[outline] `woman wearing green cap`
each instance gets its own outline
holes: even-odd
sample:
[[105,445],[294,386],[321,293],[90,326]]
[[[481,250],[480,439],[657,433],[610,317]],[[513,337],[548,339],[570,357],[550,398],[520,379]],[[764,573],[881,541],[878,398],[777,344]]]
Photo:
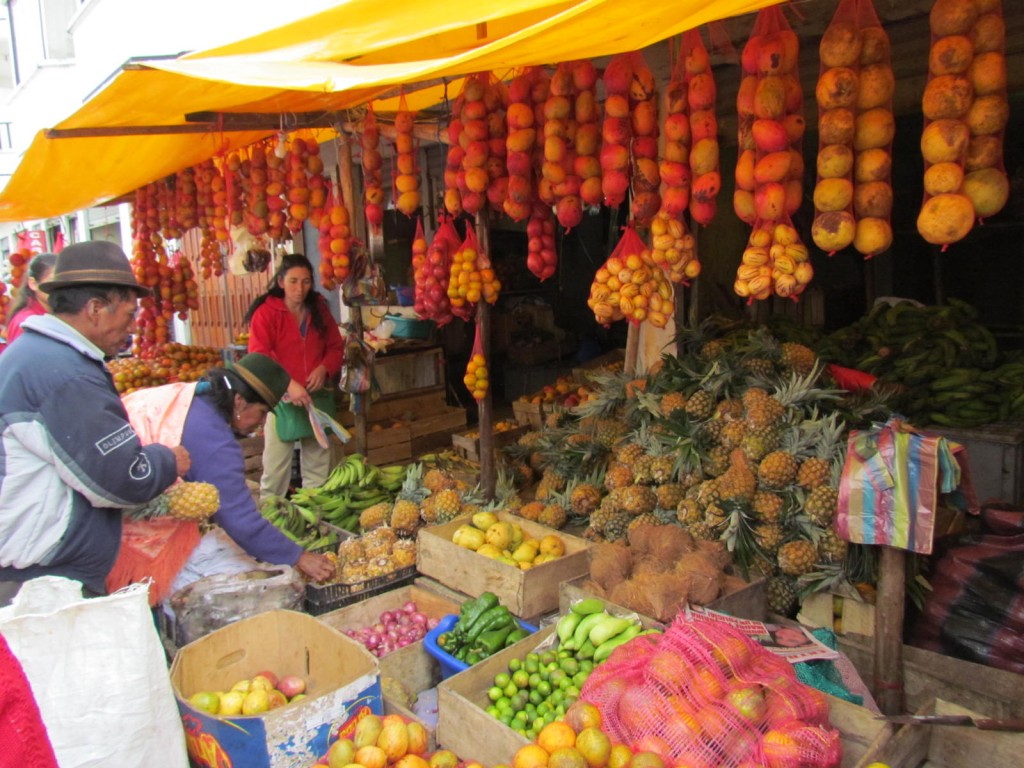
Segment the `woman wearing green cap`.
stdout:
[[[251,433],[265,422],[268,412],[276,405],[287,390],[290,378],[286,371],[272,359],[259,353],[251,353],[224,368],[211,369],[195,384],[180,383],[136,391],[122,398],[133,425],[143,438],[147,433],[154,438],[171,433],[180,433],[181,444],[190,450],[192,465],[182,480],[212,483],[219,492],[220,509],[210,518],[251,558],[271,564],[292,565],[312,580],[321,580],[333,575],[334,566],[326,556],[305,551],[262,517],[246,484],[242,449],[237,438]],[[191,561],[185,564],[193,579],[223,570],[214,562],[206,564],[212,571],[204,573],[203,566]],[[253,566],[243,558],[234,558],[235,570],[244,570]],[[223,544],[216,530],[212,537]],[[186,586],[179,580],[174,587]],[[202,546],[199,554],[210,549]]]

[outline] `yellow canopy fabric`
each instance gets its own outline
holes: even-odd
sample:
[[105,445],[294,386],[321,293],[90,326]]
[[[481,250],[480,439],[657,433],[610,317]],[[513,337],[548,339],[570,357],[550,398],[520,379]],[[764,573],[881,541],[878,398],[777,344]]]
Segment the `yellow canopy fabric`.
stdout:
[[[278,114],[286,126],[291,113],[340,112],[394,92],[398,86],[443,78],[448,82],[406,95],[408,108],[421,110],[461,91],[456,77],[478,71],[506,72],[519,68],[608,55],[642,48],[702,24],[775,4],[778,0],[588,0],[576,2],[517,0],[490,5],[476,0],[392,0],[352,0],[239,42],[172,60],[153,60],[121,71],[112,82],[55,129],[134,129],[134,134],[50,138],[39,132],[0,197],[0,222],[51,217],[106,201],[222,152],[248,145],[273,134],[275,130],[161,133],[188,125],[185,115],[197,112]],[[393,98],[374,107],[395,110],[398,101]]]

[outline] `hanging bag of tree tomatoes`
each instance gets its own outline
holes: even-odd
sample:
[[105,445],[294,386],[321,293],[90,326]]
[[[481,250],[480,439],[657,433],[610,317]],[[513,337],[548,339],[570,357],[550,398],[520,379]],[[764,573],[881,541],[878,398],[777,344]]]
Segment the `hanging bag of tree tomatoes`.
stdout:
[[485,399],[489,388],[489,376],[479,324],[477,323],[471,357],[467,364],[466,372],[463,381],[475,400],[479,402]]
[[415,297],[414,308],[421,318],[434,321],[439,328],[454,319],[448,293],[452,256],[460,246],[460,240],[451,218],[442,214],[441,223],[430,244],[421,265],[414,272]]

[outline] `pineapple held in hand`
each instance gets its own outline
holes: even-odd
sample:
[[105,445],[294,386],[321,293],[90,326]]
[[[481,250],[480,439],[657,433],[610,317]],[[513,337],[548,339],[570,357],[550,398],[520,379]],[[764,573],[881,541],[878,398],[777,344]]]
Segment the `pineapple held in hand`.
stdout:
[[217,512],[220,505],[219,492],[213,484],[202,482],[178,482],[159,496],[146,504],[130,510],[130,516],[135,519],[149,519],[157,517],[170,516],[180,519],[201,521],[207,519]]

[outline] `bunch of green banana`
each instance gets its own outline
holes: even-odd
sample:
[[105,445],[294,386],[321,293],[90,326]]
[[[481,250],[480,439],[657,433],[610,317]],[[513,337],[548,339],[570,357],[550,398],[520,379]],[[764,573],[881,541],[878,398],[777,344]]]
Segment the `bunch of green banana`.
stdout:
[[636,614],[625,616],[618,616],[607,613],[604,601],[597,598],[588,598],[575,602],[568,612],[559,619],[555,628],[559,641],[558,651],[571,651],[578,660],[590,659],[596,664],[605,660],[617,647],[642,634],[649,634],[658,630],[645,630]]
[[1002,365],[985,375],[998,384],[1003,397],[1000,413],[1000,421],[1019,421],[1024,420],[1024,359],[1018,351],[1015,358],[1008,360]]
[[891,382],[913,387],[927,382],[953,367],[990,369],[998,359],[997,344],[991,332],[979,322],[977,310],[965,302],[950,298],[945,305],[919,306],[909,302],[877,304],[857,322],[830,335],[817,348],[818,354],[829,360],[873,374]]
[[282,532],[286,537],[308,550],[336,549],[339,542],[338,532],[323,533],[319,524],[320,520],[317,515],[285,498],[272,496],[265,500],[260,508],[261,515]]
[[1004,409],[1005,397],[993,371],[986,372],[975,368],[951,368],[916,389],[906,403],[904,413],[923,425],[934,425],[952,427],[975,427],[999,420]]
[[399,465],[380,467],[367,463],[361,454],[353,453],[332,470],[324,484],[317,488],[299,489],[292,494],[291,501],[307,514],[315,517],[319,520],[355,533],[359,533],[359,517],[362,510],[384,501],[393,501],[405,480],[407,467]]

